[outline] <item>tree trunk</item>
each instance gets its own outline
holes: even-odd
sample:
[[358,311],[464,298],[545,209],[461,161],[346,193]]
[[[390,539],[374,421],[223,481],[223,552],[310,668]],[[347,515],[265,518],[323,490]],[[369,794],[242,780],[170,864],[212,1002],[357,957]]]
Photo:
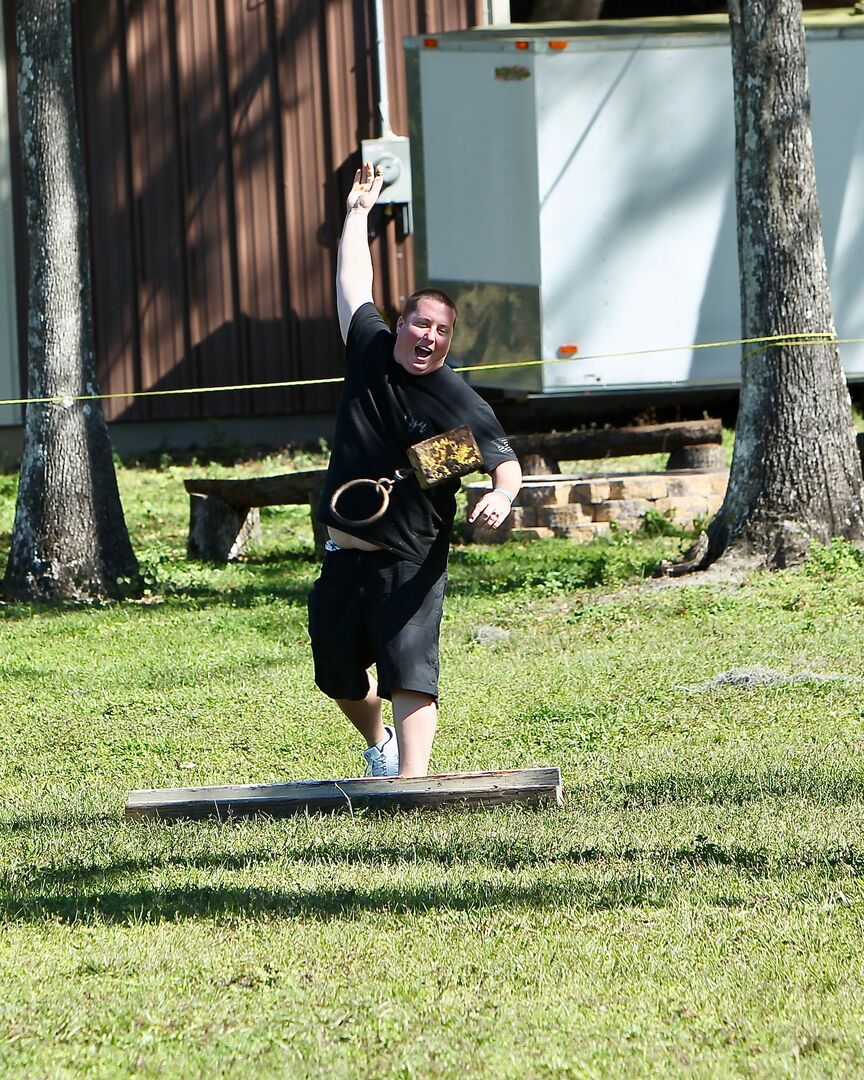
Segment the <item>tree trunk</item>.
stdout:
[[[731,0],[730,19],[735,98],[739,267],[741,287],[742,338],[834,332],[812,148],[809,91],[800,0]],[[744,352],[734,455],[726,500],[709,530],[709,550],[703,565],[724,554],[779,568],[805,558],[811,541],[862,537],[862,472],[853,429],[850,398],[835,344],[790,344]]]
[[20,480],[11,550],[4,581],[4,592],[10,598],[36,600],[67,598],[88,599],[124,594],[138,578],[137,562],[131,548],[118,491],[109,437],[99,400],[73,401],[75,395],[98,395],[95,367],[87,229],[87,201],[75,105],[72,59],[70,0],[17,0],[16,21],[19,62],[18,97],[29,248],[28,339],[29,397],[61,397],[61,403],[31,404],[27,406]]

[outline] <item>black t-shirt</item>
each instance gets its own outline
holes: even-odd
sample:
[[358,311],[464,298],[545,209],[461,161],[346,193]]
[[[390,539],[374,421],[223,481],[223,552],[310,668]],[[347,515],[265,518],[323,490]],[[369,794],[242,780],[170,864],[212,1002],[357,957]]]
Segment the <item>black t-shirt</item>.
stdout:
[[[354,478],[394,478],[397,469],[411,469],[405,448],[422,440],[465,424],[472,430],[488,472],[515,456],[491,408],[457,373],[446,365],[428,374],[412,375],[393,359],[395,337],[372,303],[366,303],[353,314],[346,342],[347,368],[343,393],[337,414],[334,444],[318,515],[321,521],[395,553],[417,564],[431,558],[445,565],[450,533],[455,514],[455,493],[459,487],[458,477],[424,491],[413,473],[393,486],[388,511],[377,521],[365,526],[346,526],[335,519],[330,510],[330,497],[340,485]],[[380,506],[380,496],[372,486],[363,485],[341,495],[336,509],[351,519],[369,516]]]

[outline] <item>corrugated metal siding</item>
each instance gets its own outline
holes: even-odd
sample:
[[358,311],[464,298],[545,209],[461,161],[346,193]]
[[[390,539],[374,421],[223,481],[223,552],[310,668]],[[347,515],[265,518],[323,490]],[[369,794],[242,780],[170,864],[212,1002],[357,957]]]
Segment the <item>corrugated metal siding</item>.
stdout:
[[[357,164],[359,140],[377,135],[374,4],[360,0],[259,0],[90,0],[74,5],[82,131],[90,190],[95,324],[101,383],[106,392],[323,377],[340,372],[342,350],[335,319],[332,281],[345,194]],[[332,409],[338,391],[329,388],[240,393],[109,402],[110,418],[153,419],[270,415]],[[406,35],[463,28],[482,21],[483,0],[388,0],[386,6],[391,124],[400,133],[408,133],[402,38]],[[413,288],[413,250],[398,221],[376,210],[373,255],[379,300],[395,312]]]

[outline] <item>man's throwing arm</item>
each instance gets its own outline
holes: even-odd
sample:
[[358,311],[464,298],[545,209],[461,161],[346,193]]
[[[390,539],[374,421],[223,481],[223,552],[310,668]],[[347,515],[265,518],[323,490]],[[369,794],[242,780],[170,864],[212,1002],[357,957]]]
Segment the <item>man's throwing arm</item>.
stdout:
[[347,341],[348,330],[354,313],[365,303],[372,301],[373,269],[368,240],[368,215],[377,200],[383,185],[383,178],[380,168],[376,169],[367,161],[355,174],[354,182],[346,200],[347,212],[338,250],[336,279],[337,311],[343,341]]

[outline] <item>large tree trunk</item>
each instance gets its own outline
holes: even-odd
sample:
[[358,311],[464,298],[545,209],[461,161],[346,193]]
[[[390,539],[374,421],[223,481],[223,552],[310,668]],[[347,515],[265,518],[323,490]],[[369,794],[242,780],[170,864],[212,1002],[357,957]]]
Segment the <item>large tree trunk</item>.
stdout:
[[[800,0],[730,0],[730,23],[735,94],[738,230],[743,338],[788,334],[834,333],[812,148],[809,93]],[[709,530],[709,549],[703,565],[724,553],[778,568],[805,558],[810,541],[862,537],[862,471],[855,441],[849,396],[836,345],[811,343],[745,350],[734,455],[726,500]]]
[[29,245],[28,371],[30,397],[65,397],[61,403],[32,404],[27,407],[20,483],[11,549],[4,582],[6,596],[20,599],[94,598],[124,593],[139,574],[122,512],[106,424],[99,400],[72,401],[76,395],[97,395],[87,237],[87,202],[76,114],[72,62],[70,0],[18,0],[16,14],[19,67],[18,98]]

